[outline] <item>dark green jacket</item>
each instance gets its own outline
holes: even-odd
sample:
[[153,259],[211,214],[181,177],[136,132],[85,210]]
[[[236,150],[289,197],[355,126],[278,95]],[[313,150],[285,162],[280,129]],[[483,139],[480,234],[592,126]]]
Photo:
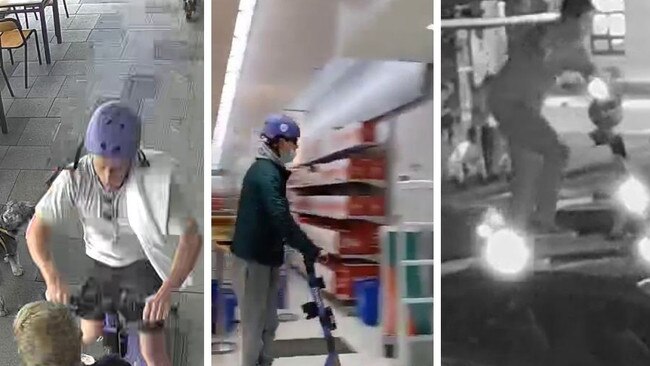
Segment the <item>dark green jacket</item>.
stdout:
[[286,197],[286,184],[291,172],[267,159],[258,158],[248,170],[243,180],[231,250],[238,257],[271,266],[278,267],[284,263],[284,244],[288,245],[298,250],[308,258],[315,259],[318,254],[319,250],[300,228],[291,215],[288,201]]

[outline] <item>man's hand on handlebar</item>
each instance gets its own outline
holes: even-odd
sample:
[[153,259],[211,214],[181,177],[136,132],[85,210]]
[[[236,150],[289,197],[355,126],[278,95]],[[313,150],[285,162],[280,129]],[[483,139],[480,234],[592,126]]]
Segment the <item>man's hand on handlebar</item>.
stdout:
[[164,321],[169,315],[171,304],[171,289],[169,286],[163,285],[154,296],[148,299],[144,308],[143,315],[143,321],[146,323],[154,323]]
[[70,296],[70,290],[68,284],[64,280],[57,276],[53,281],[47,283],[46,295],[46,299],[51,302],[64,304],[68,304]]

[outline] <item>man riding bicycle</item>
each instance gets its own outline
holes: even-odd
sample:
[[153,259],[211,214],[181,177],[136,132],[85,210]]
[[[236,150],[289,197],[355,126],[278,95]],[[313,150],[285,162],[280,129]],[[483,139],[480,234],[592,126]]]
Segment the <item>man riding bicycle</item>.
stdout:
[[[170,309],[171,292],[191,282],[190,275],[197,261],[201,248],[201,241],[196,220],[191,217],[185,207],[179,187],[173,179],[173,160],[162,152],[148,150],[147,155],[139,149],[141,132],[141,119],[128,108],[117,102],[108,102],[98,107],[93,114],[88,126],[84,142],[88,154],[78,159],[73,168],[63,169],[36,207],[35,215],[27,230],[27,242],[29,251],[45,280],[48,300],[59,303],[67,303],[70,295],[68,285],[55,265],[49,247],[52,228],[76,212],[81,221],[86,254],[93,263],[89,277],[100,283],[103,291],[113,292],[124,288],[149,298],[143,312],[140,333],[141,354],[149,366],[172,366],[165,348],[164,322]],[[82,315],[81,326],[84,344],[89,345],[102,336],[104,313],[99,309]],[[180,235],[178,247],[170,246],[167,235]]]

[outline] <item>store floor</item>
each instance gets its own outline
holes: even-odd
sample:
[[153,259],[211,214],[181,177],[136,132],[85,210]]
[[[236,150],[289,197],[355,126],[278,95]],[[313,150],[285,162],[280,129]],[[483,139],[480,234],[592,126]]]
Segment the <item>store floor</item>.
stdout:
[[[381,328],[365,326],[357,317],[347,316],[335,308],[338,327],[334,335],[341,338],[355,353],[343,354],[339,356],[343,366],[354,365],[395,366],[393,360],[382,358]],[[317,320],[304,320],[299,306],[310,300],[309,289],[304,279],[291,271],[288,278],[288,287],[289,309],[281,312],[287,312],[300,315],[302,319],[292,322],[285,322],[280,324],[276,337],[277,340],[295,340],[322,337],[322,331]],[[284,357],[276,359],[273,366],[300,366],[325,365],[326,354],[315,356],[302,356]],[[212,365],[227,365],[240,366],[239,351],[230,354],[222,355],[212,355]],[[237,334],[233,334],[229,339],[238,342]],[[300,353],[301,349],[296,349],[296,354]]]
[[[45,182],[57,160],[60,148],[74,155],[76,143],[66,144],[65,133],[78,138],[84,129],[89,112],[99,99],[124,96],[125,91],[140,104],[140,112],[144,120],[143,142],[145,147],[168,151],[176,159],[183,162],[184,177],[202,177],[185,183],[189,207],[195,207],[198,221],[202,223],[203,129],[202,22],[186,23],[181,0],[67,0],[70,17],[66,18],[61,5],[62,44],[51,41],[52,65],[37,65],[33,42],[29,42],[28,89],[24,85],[23,51],[14,52],[15,65],[11,65],[5,52],[4,66],[15,94],[13,99],[0,77],[0,88],[8,123],[8,134],[0,134],[0,206],[9,200],[38,201],[45,191]],[[0,366],[18,366],[19,362],[12,331],[12,322],[17,310],[26,303],[40,299],[44,290],[42,278],[27,252],[24,235],[19,236],[19,254],[26,273],[20,277],[13,277],[8,264],[0,262],[0,292],[4,295],[10,315],[0,319]],[[203,365],[203,310],[202,269],[198,267],[196,286],[179,295],[179,326],[172,326],[171,346],[174,350],[174,365]],[[52,240],[51,248],[57,265],[71,285],[78,285],[83,281],[90,262],[84,254],[83,243],[77,225],[71,225]],[[40,23],[30,14],[29,27],[39,29]],[[87,351],[95,356],[102,352],[101,344]],[[52,27],[52,9],[47,9],[47,24]],[[129,84],[130,76],[134,76],[142,83]]]

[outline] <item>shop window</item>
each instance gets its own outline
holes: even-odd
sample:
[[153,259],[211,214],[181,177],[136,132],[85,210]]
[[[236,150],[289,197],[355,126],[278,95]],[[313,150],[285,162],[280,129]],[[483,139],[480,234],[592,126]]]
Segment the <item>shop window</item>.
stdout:
[[594,0],[593,3],[596,8],[593,23],[591,42],[592,53],[598,55],[620,55],[625,53],[625,42],[626,26],[625,7],[624,0]]

